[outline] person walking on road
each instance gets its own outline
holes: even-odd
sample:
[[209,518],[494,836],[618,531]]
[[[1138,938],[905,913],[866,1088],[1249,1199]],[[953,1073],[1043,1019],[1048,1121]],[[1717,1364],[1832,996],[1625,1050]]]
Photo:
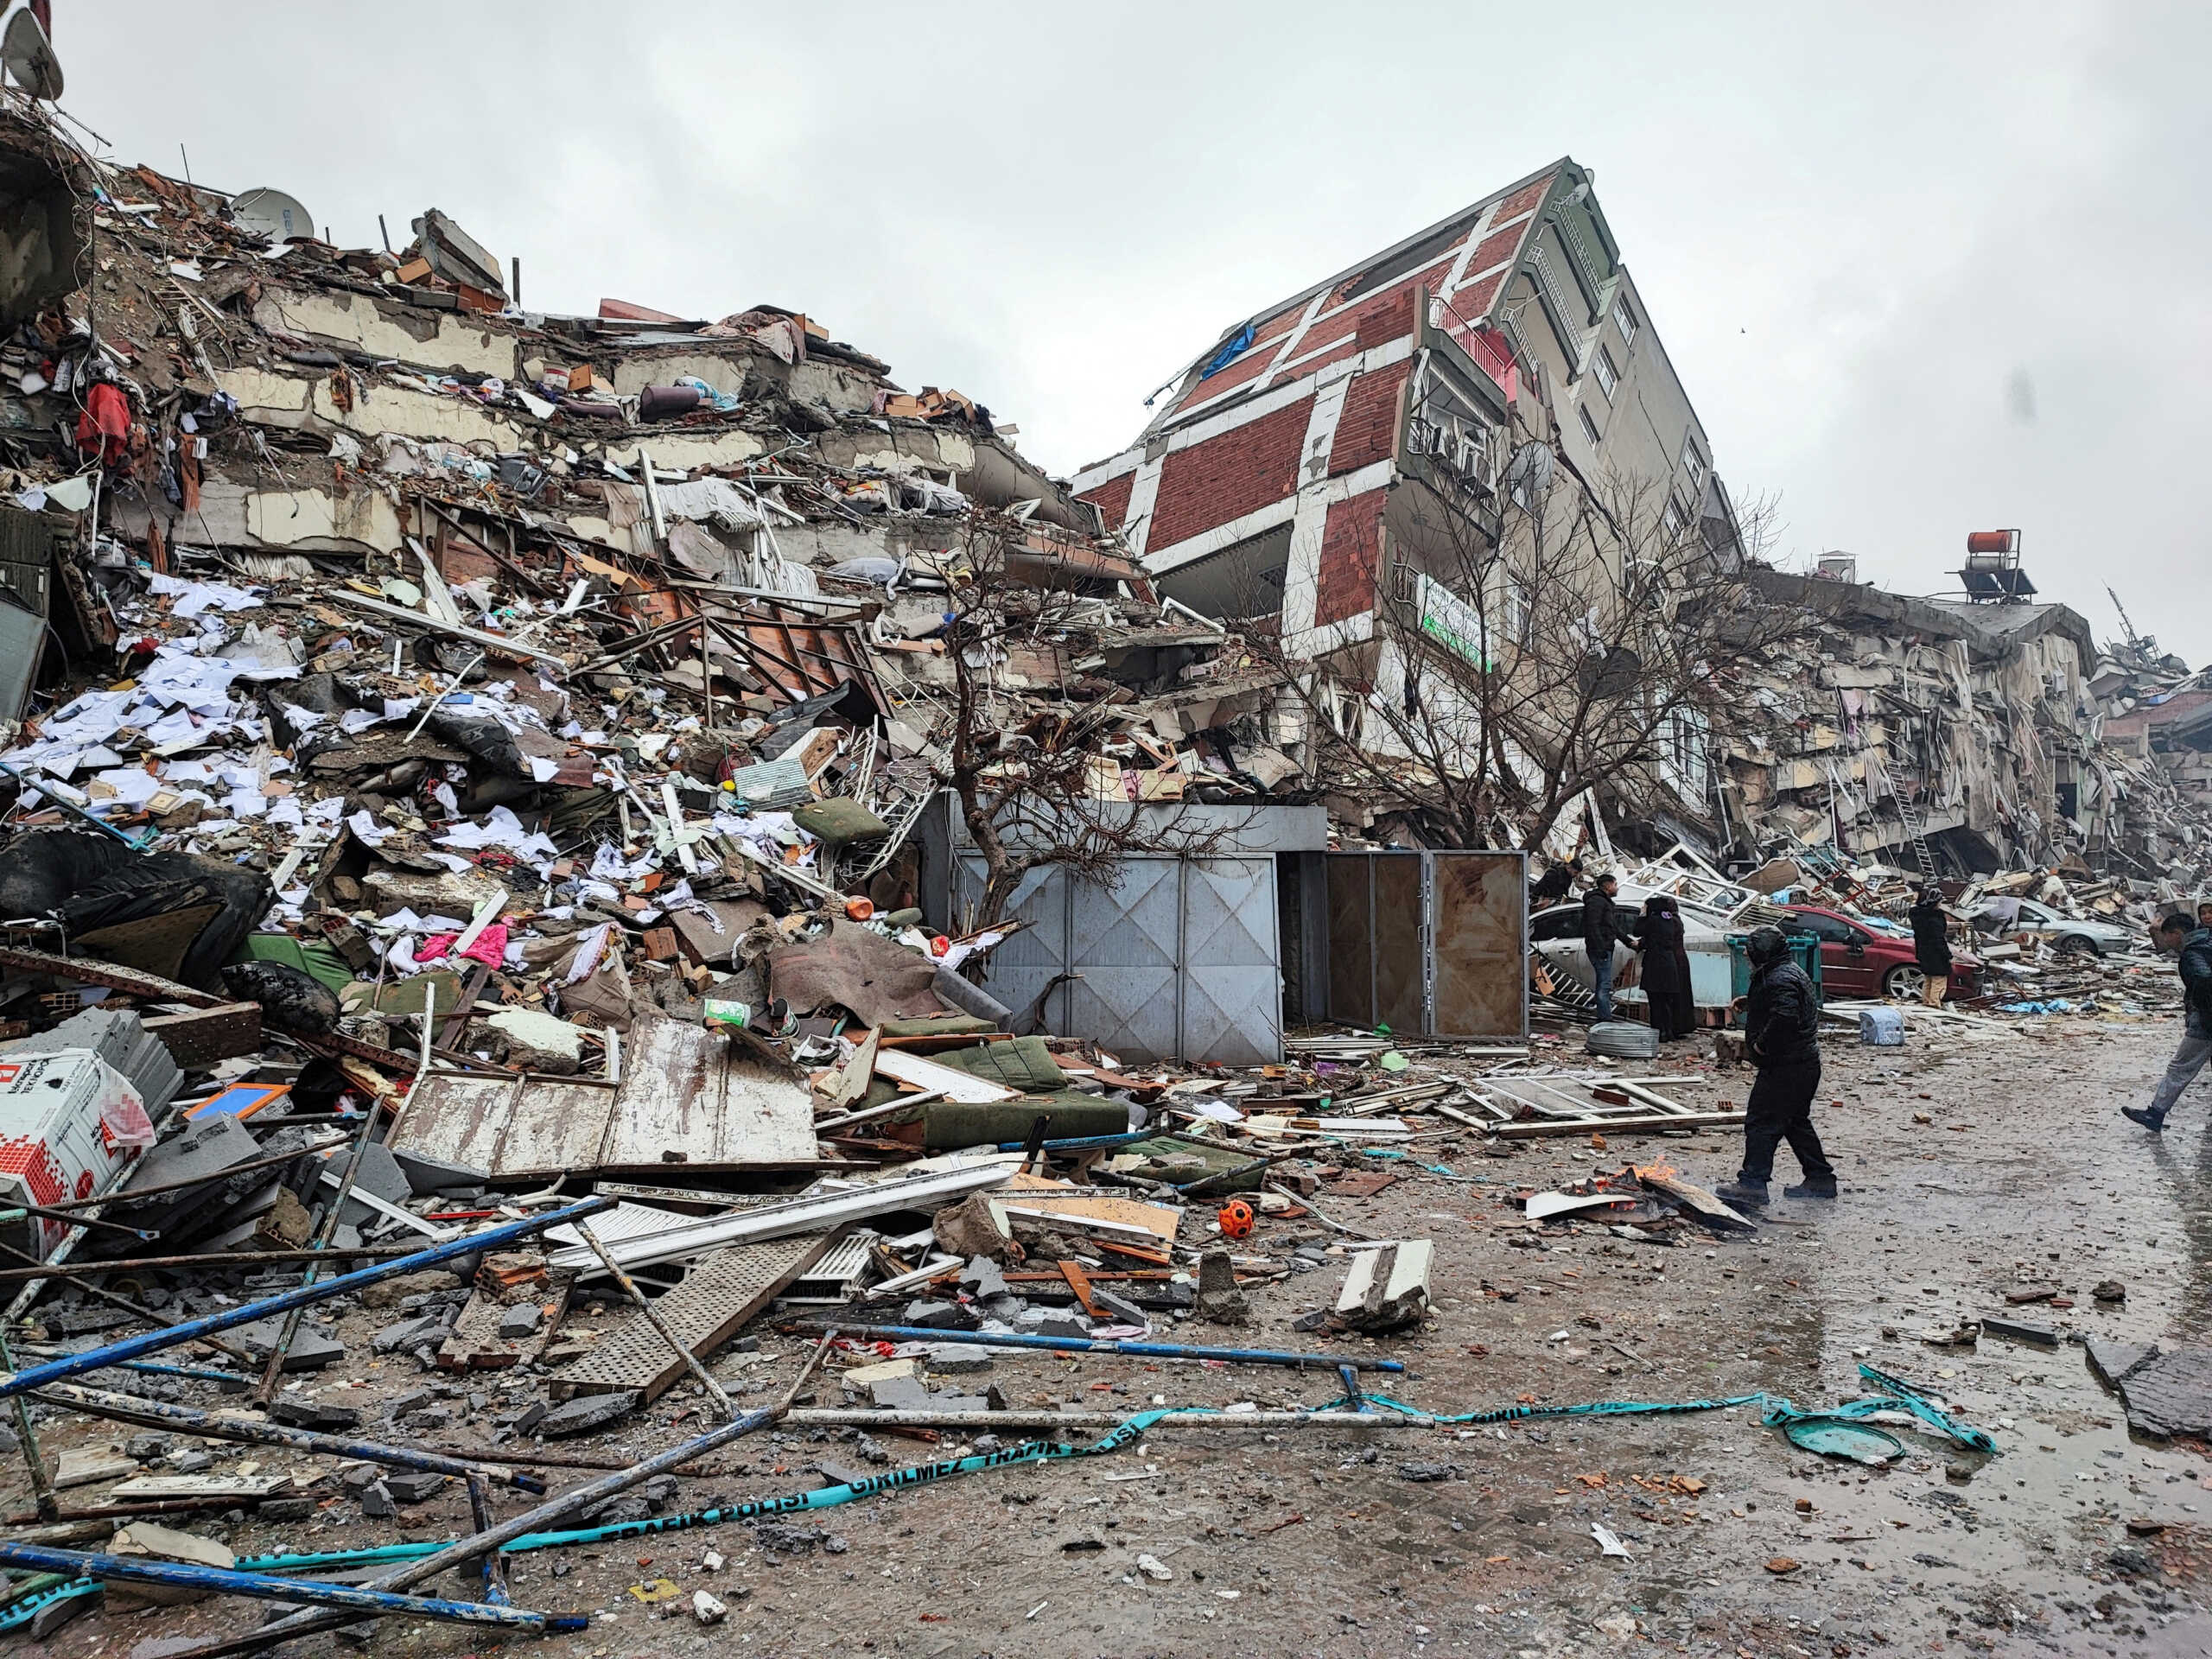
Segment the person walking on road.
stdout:
[[1605,873],[1591,884],[1584,898],[1582,930],[1583,940],[1591,966],[1599,1020],[1605,1022],[1613,1019],[1612,987],[1614,947],[1617,943],[1634,948],[1637,939],[1614,899],[1618,887],[1616,876]]
[[2178,969],[2183,990],[2184,1036],[2158,1084],[2148,1108],[2122,1107],[2121,1116],[2154,1133],[2162,1133],[2164,1120],[2177,1099],[2212,1058],[2212,925],[2192,926],[2185,912],[2176,911],[2163,917],[2153,930],[2153,942],[2159,949],[2178,953]]
[[1916,951],[1916,963],[1923,976],[1923,1001],[1928,1007],[1940,1008],[1947,995],[1953,967],[1948,937],[1948,918],[1943,909],[1940,890],[1932,882],[1922,889],[1910,912]]
[[1647,899],[1637,929],[1643,952],[1642,982],[1648,999],[1650,1022],[1662,1042],[1690,1035],[1695,1020],[1685,929],[1673,896],[1656,893]]
[[1764,1205],[1777,1147],[1785,1139],[1802,1169],[1802,1182],[1784,1189],[1786,1198],[1834,1198],[1838,1192],[1837,1179],[1810,1119],[1810,1106],[1822,1075],[1817,1033],[1820,1018],[1817,994],[1807,975],[1789,956],[1787,940],[1778,929],[1765,925],[1754,930],[1745,944],[1752,979],[1745,1001],[1745,1046],[1758,1070],[1745,1109],[1744,1166],[1734,1181],[1716,1190],[1730,1204]]

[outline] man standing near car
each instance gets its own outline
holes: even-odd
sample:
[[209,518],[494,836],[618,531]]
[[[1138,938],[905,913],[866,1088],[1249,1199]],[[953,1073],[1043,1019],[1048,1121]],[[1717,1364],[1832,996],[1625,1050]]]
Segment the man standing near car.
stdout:
[[1609,1021],[1614,1017],[1611,992],[1614,945],[1618,943],[1635,949],[1637,941],[1630,924],[1615,902],[1618,879],[1610,873],[1599,876],[1586,893],[1583,908],[1583,939],[1592,971],[1599,1021]]
[[1948,938],[1948,922],[1939,888],[1932,883],[1923,887],[1910,912],[1916,950],[1916,964],[1923,976],[1923,998],[1925,1006],[1940,1008],[1947,995],[1953,966]]
[[1764,1205],[1777,1146],[1786,1139],[1803,1173],[1802,1184],[1783,1189],[1786,1198],[1835,1198],[1837,1180],[1810,1119],[1810,1106],[1822,1075],[1818,1040],[1819,1001],[1811,980],[1789,955],[1788,941],[1778,929],[1763,926],[1753,931],[1745,944],[1751,975],[1748,996],[1744,1000],[1745,1047],[1758,1071],[1746,1104],[1745,1160],[1736,1180],[1716,1190],[1728,1204]]
[[2183,994],[2184,1036],[2146,1108],[2122,1107],[2120,1115],[2154,1133],[2162,1133],[2164,1119],[2182,1093],[2212,1058],[2212,926],[2192,926],[2185,912],[2176,911],[2163,917],[2152,931],[2153,943],[2161,950],[2177,952]]

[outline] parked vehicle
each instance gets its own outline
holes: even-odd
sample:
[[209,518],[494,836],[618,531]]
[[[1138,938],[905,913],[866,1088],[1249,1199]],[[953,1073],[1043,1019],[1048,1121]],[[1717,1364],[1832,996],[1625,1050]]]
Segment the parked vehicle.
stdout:
[[[1554,979],[1563,978],[1590,991],[1593,985],[1581,931],[1583,906],[1577,901],[1537,911],[1529,919],[1530,948]],[[1686,905],[1680,906],[1690,963],[1693,1001],[1697,1007],[1726,1007],[1731,999],[1731,968],[1724,930],[1710,916]],[[1640,1001],[1641,956],[1624,944],[1614,952],[1614,990],[1637,990],[1630,1001]],[[1616,898],[1625,912],[1637,911],[1653,890],[1623,884]]]
[[[1821,939],[1822,988],[1826,996],[1839,998],[1920,997],[1926,980],[1916,964],[1914,943],[1909,933],[1890,933],[1836,911],[1814,906],[1793,905],[1787,907],[1797,919],[1793,925]],[[1980,959],[1954,946],[1947,1000],[1972,998],[1981,994]]]
[[[2022,899],[2017,921],[2003,924],[1997,931],[2005,938],[2027,933],[2050,943],[2059,951],[2088,956],[2100,956],[2107,951],[2126,951],[2138,943],[2138,934],[2131,928],[2103,921],[2070,918],[2037,901]],[[1975,925],[1986,925],[1977,918]]]

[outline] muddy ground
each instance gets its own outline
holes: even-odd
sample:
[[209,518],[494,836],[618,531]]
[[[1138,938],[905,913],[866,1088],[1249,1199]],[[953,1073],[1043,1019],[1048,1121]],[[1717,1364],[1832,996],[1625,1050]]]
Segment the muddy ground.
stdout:
[[[1419,1336],[1338,1346],[1407,1362],[1389,1392],[1436,1412],[1606,1401],[1681,1402],[1770,1391],[1808,1406],[1856,1397],[1859,1357],[1940,1391],[2003,1448],[1989,1459],[1908,1430],[1903,1464],[1873,1471],[1796,1451],[1748,1408],[1457,1429],[1162,1428],[1114,1455],[1000,1468],[786,1521],[804,1537],[731,1524],[512,1560],[512,1595],[521,1605],[594,1612],[589,1631],[519,1645],[564,1659],[713,1649],[780,1656],[1554,1655],[1646,1651],[1782,1656],[1953,1652],[2178,1655],[2212,1651],[2203,1575],[2212,1560],[2212,1465],[2200,1447],[2135,1439],[2071,1338],[2199,1340],[2212,1302],[2212,1088],[2193,1091],[2161,1141],[2116,1116],[2164,1065],[2176,1027],[2069,1020],[1992,1041],[1916,1033],[1903,1052],[1831,1040],[1817,1122],[1847,1188],[1840,1203],[1778,1202],[1757,1236],[1626,1243],[1592,1223],[1529,1233],[1514,1194],[1660,1155],[1708,1184],[1733,1173],[1736,1141],[1719,1133],[1525,1142],[1497,1158],[1474,1135],[1427,1143],[1422,1157],[1466,1179],[1416,1172],[1370,1200],[1319,1197],[1330,1216],[1367,1232],[1437,1241],[1437,1317]],[[1267,1369],[1027,1357],[997,1361],[991,1376],[1014,1405],[1319,1404],[1338,1392],[1330,1376]],[[819,1485],[818,1461],[865,1468],[869,1448],[837,1430],[743,1441],[711,1477],[683,1480],[671,1511]],[[242,1554],[459,1535],[467,1503],[453,1491],[390,1522],[365,1522],[348,1497],[293,1527],[200,1522]],[[243,1602],[87,1615],[54,1632],[42,1651],[124,1656],[145,1641],[244,1631],[261,1611]],[[1255,1323],[1237,1332],[1185,1322],[1172,1338],[1314,1348],[1290,1321],[1336,1294],[1343,1262],[1253,1292]],[[688,1383],[611,1435],[545,1447],[566,1455],[634,1459],[703,1427]],[[2074,1304],[2009,1309],[2070,1339],[2055,1351],[1999,1340],[1938,1349],[1922,1333],[2006,1309],[2005,1292],[2040,1285]],[[800,1342],[773,1336],[716,1367],[747,1404],[768,1399],[797,1370]],[[323,1371],[304,1387],[353,1404],[432,1382],[404,1358]],[[367,1638],[372,1652],[460,1655],[483,1644],[454,1629],[386,1624]],[[445,1445],[485,1444],[505,1397],[481,1386],[482,1408],[461,1395]],[[213,1446],[217,1470],[315,1468],[290,1454]],[[699,1587],[729,1605],[726,1623],[702,1630],[688,1606]],[[1314,1223],[1267,1221],[1255,1247],[1281,1251]],[[894,1466],[952,1447],[878,1435]],[[73,1420],[50,1431],[58,1446],[124,1438]],[[339,1322],[358,1355],[385,1314],[359,1311]],[[649,1607],[628,1589],[659,1579],[682,1596]],[[1745,1074],[1723,1072],[1707,1095],[1741,1099]],[[1629,1558],[1601,1554],[1593,1522],[1618,1535]],[[302,1652],[355,1651],[344,1637],[321,1636]],[[2107,1279],[2126,1287],[2124,1304],[2092,1296]],[[3,1501],[29,1507],[19,1475]]]

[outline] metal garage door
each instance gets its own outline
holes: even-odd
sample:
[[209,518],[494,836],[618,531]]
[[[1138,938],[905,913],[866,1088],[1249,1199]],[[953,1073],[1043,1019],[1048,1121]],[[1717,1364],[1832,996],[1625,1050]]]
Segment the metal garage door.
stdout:
[[[1186,858],[1138,854],[1127,859],[1113,887],[1073,880],[1058,868],[1032,872],[1018,889],[1006,913],[1033,924],[993,952],[987,989],[1017,1011],[1026,1008],[1057,973],[1082,976],[1051,992],[1044,1009],[1047,1031],[1093,1039],[1124,1060],[1142,1061],[1171,1058],[1234,1065],[1271,1063],[1281,1059],[1280,963],[1274,867],[1272,856]],[[957,867],[956,906],[972,904],[985,880],[982,860],[963,854]]]

